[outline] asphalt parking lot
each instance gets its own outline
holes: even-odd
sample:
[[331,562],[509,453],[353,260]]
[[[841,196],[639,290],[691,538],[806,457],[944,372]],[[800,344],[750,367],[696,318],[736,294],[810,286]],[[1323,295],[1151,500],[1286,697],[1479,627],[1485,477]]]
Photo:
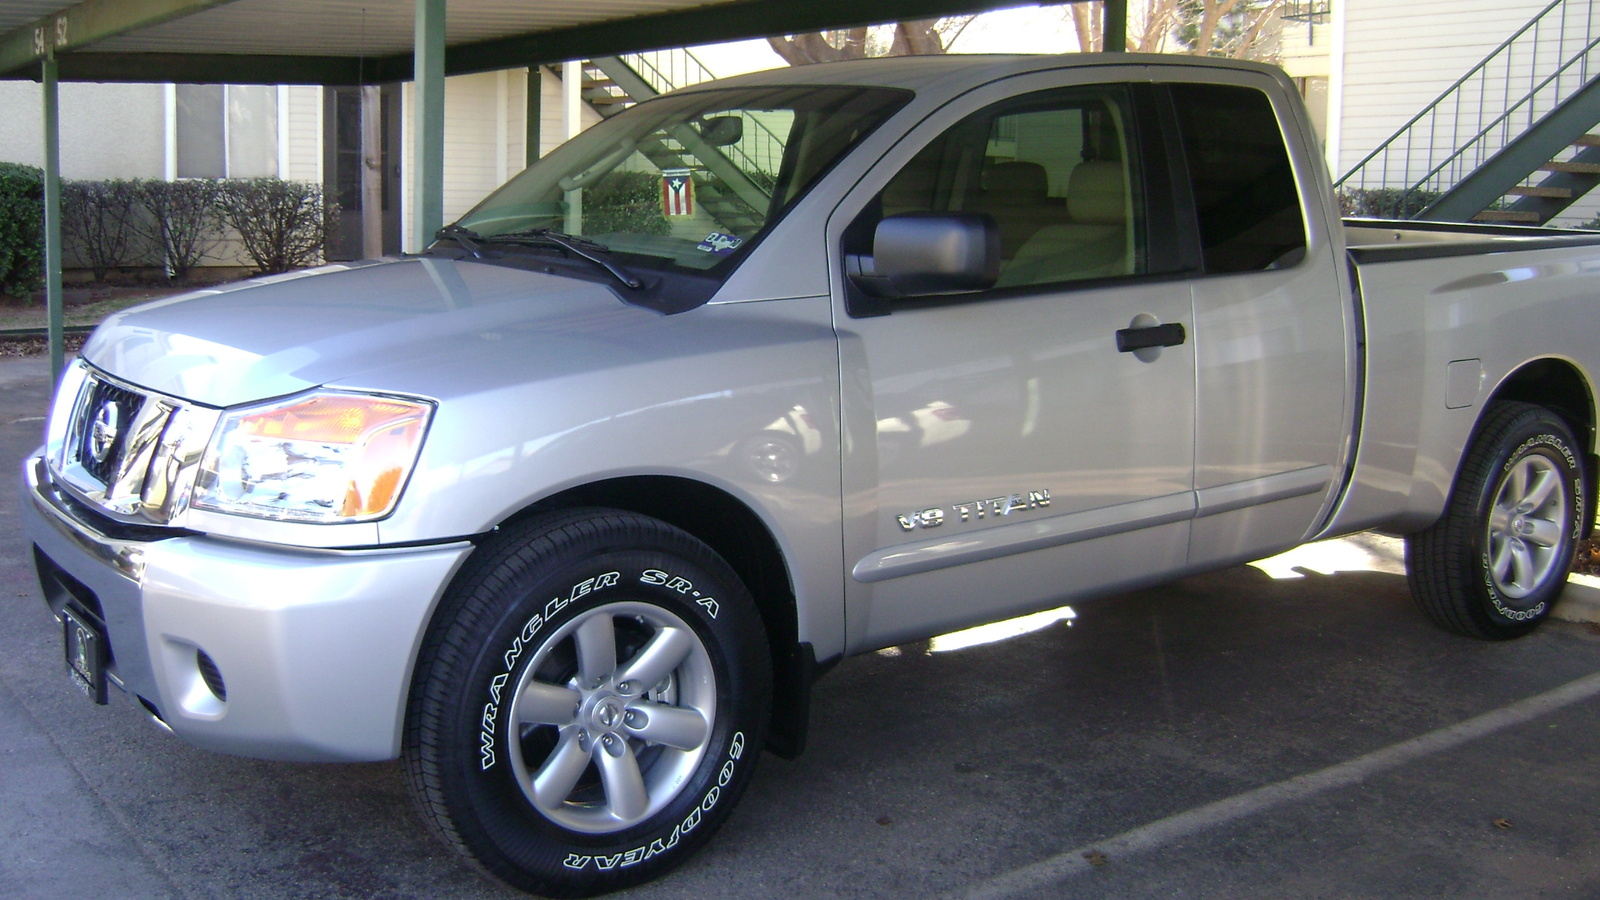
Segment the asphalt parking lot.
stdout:
[[[1361,536],[1256,567],[1236,568],[1098,602],[995,632],[913,644],[844,662],[817,686],[809,752],[793,763],[767,755],[740,807],[706,850],[669,877],[621,896],[633,898],[965,896],[1072,897],[1600,897],[1600,628],[1556,621],[1521,641],[1489,645],[1438,632],[1410,605],[1394,540]],[[405,793],[398,764],[296,765],[224,757],[192,749],[159,731],[123,696],[97,709],[67,681],[57,625],[40,601],[17,518],[17,465],[38,441],[48,386],[41,360],[0,360],[0,814],[0,896],[15,898],[499,898],[520,896],[478,875],[425,833]]]

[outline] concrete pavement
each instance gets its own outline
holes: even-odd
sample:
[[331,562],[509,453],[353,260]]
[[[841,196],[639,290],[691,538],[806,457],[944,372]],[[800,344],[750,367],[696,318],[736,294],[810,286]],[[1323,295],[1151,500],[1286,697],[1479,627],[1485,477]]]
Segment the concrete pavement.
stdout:
[[[1098,602],[1007,629],[920,643],[846,661],[817,686],[810,752],[794,763],[765,757],[748,794],[716,840],[674,875],[623,895],[636,898],[961,896],[1088,897],[1600,897],[1600,633],[1586,623],[1552,622],[1527,639],[1495,645],[1454,637],[1431,628],[1409,602],[1394,540],[1362,536],[1280,558]],[[0,359],[0,781],[0,896],[20,898],[503,898],[520,896],[478,875],[425,833],[406,799],[397,764],[295,765],[218,756],[189,748],[155,728],[124,696],[94,708],[67,682],[57,626],[40,602],[16,516],[18,462],[38,442],[48,390],[42,361]]]

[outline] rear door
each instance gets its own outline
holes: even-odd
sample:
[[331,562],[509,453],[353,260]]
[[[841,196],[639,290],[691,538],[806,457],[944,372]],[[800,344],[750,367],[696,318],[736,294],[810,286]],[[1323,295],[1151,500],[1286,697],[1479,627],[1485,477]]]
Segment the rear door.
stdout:
[[[882,216],[917,211],[985,213],[1000,226],[1003,259],[999,285],[993,290],[950,297],[874,302],[843,277],[835,279],[844,391],[848,642],[857,651],[1048,606],[1075,595],[1166,577],[1184,566],[1193,495],[1195,361],[1190,294],[1169,220],[1171,180],[1143,71],[1132,67],[1041,73],[1008,79],[962,97],[925,121],[880,162],[840,207],[829,227],[837,259],[871,251],[871,232]],[[1119,352],[1118,331],[1156,327],[1170,345]]]
[[1178,139],[1183,214],[1193,216],[1202,269],[1192,281],[1195,308],[1194,341],[1197,352],[1196,487],[1197,507],[1189,558],[1191,569],[1248,561],[1297,545],[1316,528],[1332,505],[1351,446],[1355,418],[1354,309],[1342,277],[1345,265],[1324,200],[1302,186],[1328,184],[1319,161],[1306,152],[1317,140],[1290,103],[1293,89],[1286,80],[1251,71],[1175,67],[1162,69],[1161,97],[1170,98]]

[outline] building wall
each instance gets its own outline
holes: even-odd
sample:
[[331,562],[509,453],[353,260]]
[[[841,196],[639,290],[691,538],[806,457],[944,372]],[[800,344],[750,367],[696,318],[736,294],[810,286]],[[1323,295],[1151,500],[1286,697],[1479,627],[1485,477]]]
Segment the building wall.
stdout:
[[[163,178],[166,157],[165,94],[163,85],[64,83],[59,87],[61,168],[64,179]],[[0,91],[0,161],[43,166],[42,86],[28,81],[2,81]]]

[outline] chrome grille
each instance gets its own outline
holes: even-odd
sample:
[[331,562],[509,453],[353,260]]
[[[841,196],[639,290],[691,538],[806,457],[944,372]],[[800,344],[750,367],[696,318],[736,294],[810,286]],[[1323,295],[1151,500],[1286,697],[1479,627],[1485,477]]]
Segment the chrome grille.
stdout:
[[[87,402],[81,407],[85,417],[74,430],[79,434],[75,448],[77,459],[87,472],[103,485],[112,483],[116,478],[118,467],[128,443],[130,426],[144,406],[145,397],[134,391],[106,381],[90,381]],[[115,421],[107,428],[107,419]]]
[[170,524],[186,508],[196,467],[218,412],[122,383],[79,361],[65,376],[49,423],[48,456],[54,480],[77,498],[120,520],[139,523]]

